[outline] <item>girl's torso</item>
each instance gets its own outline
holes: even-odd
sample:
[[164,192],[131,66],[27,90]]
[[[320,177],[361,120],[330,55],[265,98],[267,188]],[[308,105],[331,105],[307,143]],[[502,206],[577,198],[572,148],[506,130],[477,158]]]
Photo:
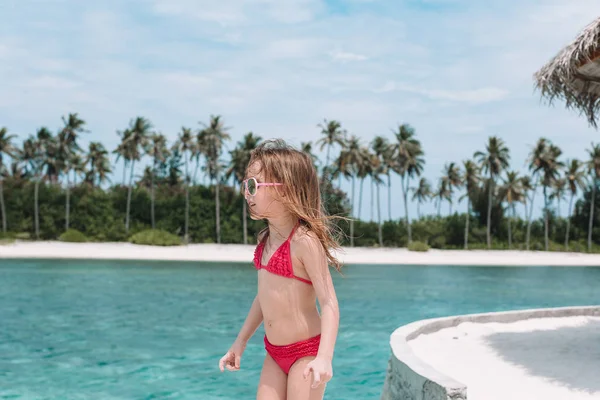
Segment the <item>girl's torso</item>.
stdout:
[[302,228],[297,232],[298,224],[286,240],[277,247],[270,249],[267,245],[268,237],[263,238],[255,250],[254,263],[258,273],[258,297],[263,315],[265,332],[270,342],[276,345],[284,345],[297,342],[318,335],[320,331],[320,318],[316,305],[316,294],[308,276],[301,262],[294,254],[295,237],[305,234]]

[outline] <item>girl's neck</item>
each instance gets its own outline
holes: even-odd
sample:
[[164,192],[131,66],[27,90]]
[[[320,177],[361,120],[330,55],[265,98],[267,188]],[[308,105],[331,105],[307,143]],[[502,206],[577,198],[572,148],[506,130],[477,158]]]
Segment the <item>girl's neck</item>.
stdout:
[[268,222],[269,232],[270,239],[278,241],[281,240],[285,240],[288,238],[298,221],[296,218],[289,214],[276,218],[269,218]]

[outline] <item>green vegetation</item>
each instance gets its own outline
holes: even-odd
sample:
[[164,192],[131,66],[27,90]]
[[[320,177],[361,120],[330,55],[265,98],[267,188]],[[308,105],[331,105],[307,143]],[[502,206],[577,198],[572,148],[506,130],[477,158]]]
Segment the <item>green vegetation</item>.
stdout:
[[86,236],[81,232],[75,229],[70,228],[65,232],[59,236],[59,240],[65,242],[87,242],[88,240]]
[[149,230],[144,230],[133,235],[129,240],[131,243],[143,245],[170,246],[175,246],[183,244],[181,240],[178,236],[162,230],[154,229],[147,229]]
[[[351,217],[350,222],[338,222],[344,233],[343,245],[356,246],[425,248],[417,242],[436,249],[523,249],[557,251],[597,251],[600,247],[600,208],[596,200],[600,171],[600,145],[592,145],[585,160],[565,159],[560,149],[546,138],[540,138],[532,148],[527,160],[511,160],[509,150],[500,138],[493,136],[481,142],[481,150],[468,159],[447,162],[436,185],[421,176],[426,164],[425,152],[413,127],[407,124],[399,125],[390,137],[376,136],[368,145],[357,136],[349,137],[339,121],[324,121],[320,126],[322,137],[316,143],[304,142],[300,147],[313,158],[321,178],[321,192],[329,214]],[[78,144],[87,132],[84,121],[75,113],[62,118],[63,126],[55,134],[43,126],[21,143],[5,128],[0,128],[0,214],[2,225],[1,238],[24,240],[121,241],[167,245],[186,243],[253,243],[264,222],[249,220],[240,187],[251,150],[264,139],[250,132],[234,146],[220,116],[214,116],[197,128],[183,127],[172,144],[143,117],[135,117],[126,128],[117,132],[120,140],[115,149],[107,150],[102,143],[92,140],[84,150]],[[115,163],[123,163],[123,178],[112,175],[113,165],[109,160],[110,152],[116,155]],[[434,201],[437,212],[433,215],[421,215],[421,205]],[[390,188],[401,184],[401,198],[393,203]],[[524,161],[529,171],[523,175],[511,169],[511,164],[520,167]],[[340,190],[342,180],[351,181],[351,194]],[[403,209],[401,218],[392,221],[392,207]],[[365,183],[373,189],[371,199],[363,199]],[[408,215],[410,201],[417,204],[417,216]],[[312,151],[317,149],[326,153],[324,164]],[[388,195],[387,210],[381,210],[381,196]],[[560,215],[560,203],[568,204],[568,215]],[[368,202],[369,218],[362,215],[363,201]],[[541,206],[542,218],[533,219],[534,210]],[[143,174],[136,176],[135,169],[143,164]],[[518,217],[517,208],[524,210],[524,218]],[[463,199],[459,213],[454,206]],[[448,205],[448,212],[441,212],[444,205]]]
[[428,251],[430,247],[425,243],[418,241],[414,241],[410,243],[409,243],[407,247],[409,251],[423,252],[427,252]]
[[16,234],[15,234],[14,238],[20,240],[31,240],[31,234],[28,232],[20,232]]

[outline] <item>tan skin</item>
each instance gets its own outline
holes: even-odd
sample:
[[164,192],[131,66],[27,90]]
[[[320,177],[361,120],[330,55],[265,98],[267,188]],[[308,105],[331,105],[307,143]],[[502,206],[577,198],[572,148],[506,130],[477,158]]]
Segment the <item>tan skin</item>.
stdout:
[[[257,392],[257,400],[319,400],[323,398],[326,384],[332,377],[332,360],[339,322],[339,308],[324,250],[319,240],[302,226],[296,232],[291,241],[292,266],[295,276],[311,280],[312,286],[300,281],[275,275],[263,269],[258,270],[258,292],[235,342],[219,362],[220,370],[239,371],[241,357],[248,341],[263,321],[267,339],[274,345],[285,345],[305,340],[321,333],[321,340],[317,356],[301,358],[294,364],[287,376],[268,354],[265,358]],[[267,218],[270,233],[266,241],[262,262],[265,266],[273,254],[286,240],[297,222],[278,199],[272,187],[260,186],[255,196],[245,195],[254,220]],[[248,177],[255,177],[259,183],[265,181],[258,165],[251,165],[248,169]],[[316,307],[317,299],[321,309],[321,316]]]

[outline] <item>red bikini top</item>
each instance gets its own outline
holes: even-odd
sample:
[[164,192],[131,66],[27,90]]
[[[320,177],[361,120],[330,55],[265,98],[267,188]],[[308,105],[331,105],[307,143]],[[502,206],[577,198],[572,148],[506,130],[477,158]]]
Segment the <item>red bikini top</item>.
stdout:
[[262,265],[262,257],[266,239],[266,235],[256,248],[254,254],[254,265],[257,270],[264,269],[271,273],[288,278],[292,278],[308,284],[312,285],[312,281],[294,275],[293,271],[290,246],[290,242],[299,224],[298,222],[286,240],[273,254],[266,265]]

